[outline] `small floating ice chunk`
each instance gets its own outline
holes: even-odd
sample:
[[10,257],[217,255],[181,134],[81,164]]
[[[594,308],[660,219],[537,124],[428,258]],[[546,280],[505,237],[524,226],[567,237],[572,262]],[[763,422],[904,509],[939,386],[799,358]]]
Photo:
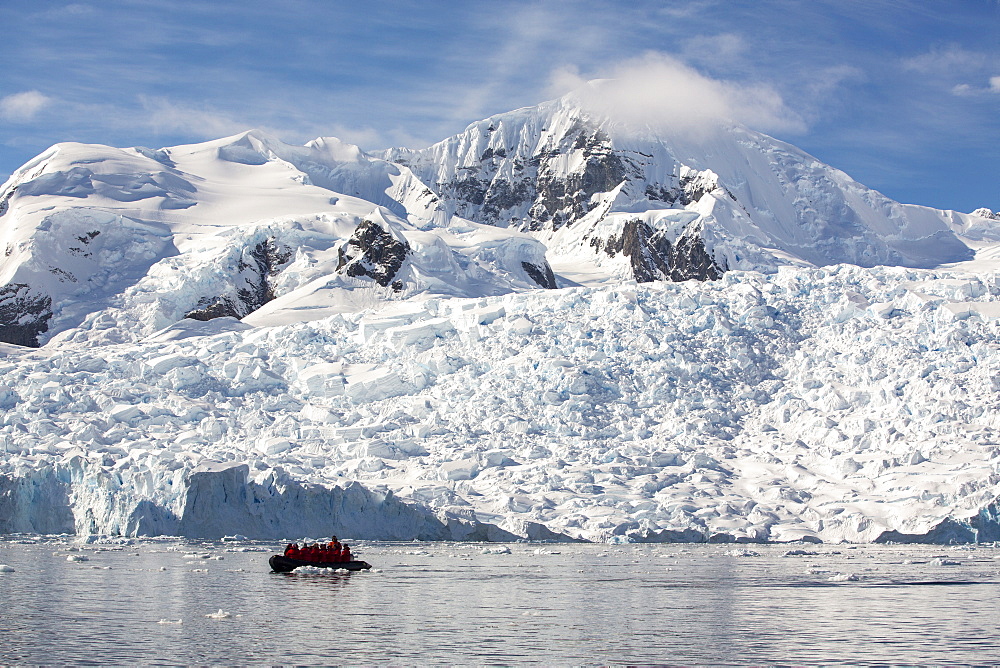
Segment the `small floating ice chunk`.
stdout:
[[237,542],[244,541],[248,540],[246,536],[239,534],[228,536],[224,536],[222,539],[223,542]]
[[217,612],[211,613],[205,615],[206,618],[217,619],[226,619],[232,617],[231,613],[219,609]]
[[538,548],[534,550],[534,555],[556,555],[560,554],[560,552],[548,550],[543,548]]
[[736,549],[732,549],[725,552],[725,554],[729,556],[740,557],[759,557],[761,554],[755,551],[743,548]]
[[14,568],[8,565],[4,564],[0,564],[0,573],[9,573],[16,572]]
[[799,549],[795,549],[789,550],[782,555],[786,557],[793,556],[816,556],[820,553],[814,551],[810,551]]
[[511,554],[510,548],[506,546],[500,546],[498,547],[486,547],[482,549],[482,554],[487,555],[492,554],[496,555],[503,554]]
[[321,575],[327,575],[338,574],[345,572],[350,572],[346,570],[348,569],[311,566],[300,566],[295,568],[293,572],[298,574]]
[[937,566],[954,566],[961,565],[960,561],[953,560],[941,557],[938,557],[928,562],[932,565]]
[[89,558],[84,555],[69,555],[66,560],[69,562],[84,562],[89,561]]
[[860,580],[859,576],[855,574],[851,573],[838,573],[829,577],[827,581],[834,582],[855,582]]
[[[182,619],[173,620],[165,619],[161,619],[156,623],[163,625],[178,625],[182,624]],[[210,616],[212,615],[207,615]]]

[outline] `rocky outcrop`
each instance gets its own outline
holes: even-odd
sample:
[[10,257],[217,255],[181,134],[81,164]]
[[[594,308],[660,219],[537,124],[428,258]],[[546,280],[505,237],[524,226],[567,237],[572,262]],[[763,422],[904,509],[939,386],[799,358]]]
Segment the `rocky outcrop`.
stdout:
[[537,265],[526,261],[522,261],[521,265],[524,270],[533,281],[543,288],[550,289],[555,289],[557,286],[554,274],[547,262],[541,265]]
[[237,273],[231,294],[203,297],[199,302],[197,308],[185,314],[186,318],[205,321],[220,317],[229,317],[242,318],[275,298],[272,280],[291,259],[294,251],[279,244],[273,237],[262,241],[244,251],[236,263]]
[[715,261],[708,252],[700,235],[700,226],[696,224],[688,226],[672,243],[665,232],[654,230],[642,220],[634,219],[625,223],[619,235],[614,235],[606,239],[591,238],[590,245],[612,257],[620,253],[629,258],[635,280],[642,282],[661,280],[681,281],[688,280],[715,280],[721,277],[726,268]]
[[402,290],[402,283],[394,280],[411,249],[408,243],[397,238],[377,223],[370,220],[366,220],[359,224],[351,238],[339,249],[339,257],[336,271],[352,277],[365,277],[370,278],[383,287],[391,286],[396,291]]
[[12,283],[0,288],[0,341],[24,346],[35,347],[40,346],[38,336],[48,330],[48,322],[53,316],[51,296],[33,292],[29,285],[22,283]]
[[[622,152],[615,149],[609,136],[601,130],[579,120],[559,138],[555,138],[530,155],[509,152],[504,148],[487,148],[476,161],[463,167],[450,179],[435,184],[443,200],[450,201],[458,214],[485,224],[517,227],[523,231],[554,230],[574,223],[597,206],[592,196],[612,190],[629,177],[640,175],[637,166]],[[572,155],[579,166],[569,171],[565,169],[566,158]]]

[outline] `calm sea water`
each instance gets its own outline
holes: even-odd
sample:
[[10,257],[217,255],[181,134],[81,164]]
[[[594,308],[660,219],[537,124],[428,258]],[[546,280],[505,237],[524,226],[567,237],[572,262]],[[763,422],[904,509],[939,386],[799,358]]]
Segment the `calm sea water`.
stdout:
[[15,571],[0,573],[0,664],[519,664],[580,665],[655,663],[678,664],[951,664],[1000,662],[1000,549],[895,546],[567,545],[510,544],[510,554],[489,554],[497,545],[459,544],[357,544],[357,554],[374,565],[375,571],[349,574],[270,574],[266,558],[277,545],[154,541],[122,546],[90,545],[47,539],[30,544],[0,539],[0,561]]

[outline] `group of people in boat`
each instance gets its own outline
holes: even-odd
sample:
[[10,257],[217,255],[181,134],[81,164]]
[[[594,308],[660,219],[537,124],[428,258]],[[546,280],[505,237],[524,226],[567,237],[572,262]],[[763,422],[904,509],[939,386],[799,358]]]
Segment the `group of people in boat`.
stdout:
[[349,546],[339,542],[336,536],[332,536],[330,543],[321,543],[305,544],[301,547],[296,543],[289,544],[285,549],[284,556],[295,559],[317,563],[340,563],[352,561],[353,557]]

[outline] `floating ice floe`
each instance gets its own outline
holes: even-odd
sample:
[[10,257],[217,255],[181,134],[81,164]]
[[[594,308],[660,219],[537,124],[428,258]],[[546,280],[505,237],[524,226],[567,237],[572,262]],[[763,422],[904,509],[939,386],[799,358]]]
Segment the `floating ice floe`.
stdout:
[[838,573],[827,578],[829,582],[855,582],[860,580],[860,577],[858,575],[851,573]]
[[0,564],[0,573],[11,573],[16,572],[14,568],[8,565],[4,564]]
[[[161,619],[156,623],[163,625],[178,625],[182,624],[182,619],[173,620],[165,619]],[[210,617],[212,615],[206,615]]]
[[511,554],[511,549],[507,546],[498,546],[496,547],[484,547],[481,552],[482,554],[486,555],[490,555]]
[[352,573],[353,572],[342,568],[329,568],[313,566],[299,566],[292,571],[292,573],[314,575],[328,575],[348,573]]
[[69,562],[83,562],[90,561],[88,557],[84,555],[70,555],[65,559]]
[[227,619],[232,617],[231,613],[219,609],[218,611],[211,613],[205,615],[206,618],[217,619]]
[[960,561],[950,559],[942,557],[938,557],[933,559],[929,562],[931,565],[938,566],[954,566],[961,565]]

